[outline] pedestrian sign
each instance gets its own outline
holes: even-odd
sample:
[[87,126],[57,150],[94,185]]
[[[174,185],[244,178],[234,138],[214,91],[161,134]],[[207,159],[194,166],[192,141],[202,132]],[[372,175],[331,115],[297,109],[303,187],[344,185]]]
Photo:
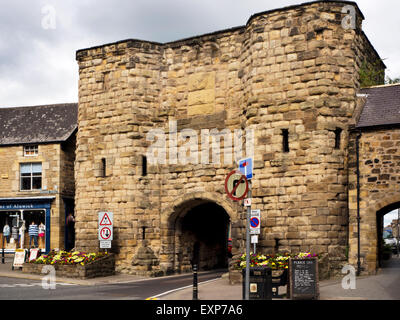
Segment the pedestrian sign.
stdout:
[[112,224],[111,220],[109,216],[109,213],[105,212],[104,212],[99,224],[101,226],[111,226]]
[[253,175],[253,159],[251,158],[244,158],[246,159],[239,160],[239,170],[242,174],[246,176],[247,179],[252,179]]

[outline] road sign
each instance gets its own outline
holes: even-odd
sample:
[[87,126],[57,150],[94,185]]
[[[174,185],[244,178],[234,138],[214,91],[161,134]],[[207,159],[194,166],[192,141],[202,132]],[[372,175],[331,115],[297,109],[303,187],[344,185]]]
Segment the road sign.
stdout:
[[239,160],[239,170],[242,174],[246,176],[247,179],[252,179],[253,175],[253,159],[251,158],[244,158],[246,159]]
[[250,221],[250,234],[260,234],[260,210],[258,209],[256,210],[251,210]]
[[252,204],[251,199],[252,198],[245,198],[244,201],[244,206],[247,207],[251,206],[251,202]]
[[227,194],[232,200],[237,201],[244,199],[247,195],[248,187],[248,183],[246,178],[243,174],[238,171],[234,170],[234,171],[230,172],[226,178],[225,183],[225,190]]
[[103,249],[110,249],[111,247],[111,240],[100,240],[100,248]]
[[99,214],[99,225],[102,226],[112,226],[112,219],[110,219],[110,214],[112,217],[112,213],[104,212],[100,213]]
[[251,238],[251,243],[253,244],[257,244],[258,242],[258,235],[252,235]]
[[99,239],[100,241],[105,240],[112,240],[112,230],[108,227],[103,227],[99,229]]
[[98,215],[98,238],[101,242],[102,241],[108,240],[107,241],[113,240],[113,213],[111,212],[99,212]]

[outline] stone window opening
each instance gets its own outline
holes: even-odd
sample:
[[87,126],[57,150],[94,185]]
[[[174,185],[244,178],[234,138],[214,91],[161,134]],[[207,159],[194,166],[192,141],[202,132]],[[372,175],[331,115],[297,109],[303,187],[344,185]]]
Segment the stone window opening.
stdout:
[[335,134],[335,144],[334,148],[336,149],[340,149],[341,134],[342,130],[341,128],[336,128],[334,132]]
[[103,158],[101,160],[101,177],[106,177],[106,169],[107,165],[106,164],[106,160],[107,159]]
[[146,156],[142,156],[142,176],[147,176],[147,158]]
[[288,129],[282,129],[282,138],[283,148],[283,152],[285,152],[285,153],[289,152],[289,134]]

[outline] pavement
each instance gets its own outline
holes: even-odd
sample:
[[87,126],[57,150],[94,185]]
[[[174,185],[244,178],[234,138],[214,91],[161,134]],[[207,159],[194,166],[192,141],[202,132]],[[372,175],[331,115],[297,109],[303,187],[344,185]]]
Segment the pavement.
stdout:
[[[400,300],[400,258],[394,255],[390,260],[384,262],[383,268],[379,269],[376,275],[368,276],[363,276],[355,278],[355,288],[344,289],[342,286],[342,279],[337,279],[320,281],[319,285],[320,289],[320,300]],[[200,282],[198,288],[198,296],[199,300],[242,300],[242,284],[229,285],[228,274],[224,274],[223,276],[214,280],[209,280],[204,282]],[[135,275],[119,274],[112,276],[83,280],[57,277],[57,282],[62,282],[83,285],[97,285],[117,283],[125,283],[139,281],[152,278],[149,278]],[[37,280],[41,280],[43,276],[23,273],[21,270],[11,270],[12,259],[12,255],[6,255],[6,263],[2,265],[0,257],[0,277],[10,277]],[[192,285],[162,293],[153,297],[153,299],[162,300],[192,300],[193,292]],[[279,294],[285,293],[285,287],[280,287]]]

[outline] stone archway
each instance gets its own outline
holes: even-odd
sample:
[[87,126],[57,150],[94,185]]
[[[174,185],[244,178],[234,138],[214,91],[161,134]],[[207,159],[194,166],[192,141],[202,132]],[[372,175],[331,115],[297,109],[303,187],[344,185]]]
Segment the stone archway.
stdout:
[[[380,230],[382,226],[382,218],[384,214],[388,213],[391,209],[400,206],[400,193],[390,193],[385,197],[374,199],[369,199],[368,206],[360,209],[360,248],[361,264],[363,271],[370,274],[375,273],[379,266],[380,246],[380,241],[381,235]],[[349,243],[349,263],[355,266],[357,265],[357,229],[355,217],[351,215],[350,218],[351,224],[350,222]]]
[[227,252],[226,242],[229,228],[233,229],[237,227],[238,223],[238,214],[241,209],[237,204],[231,203],[223,198],[220,194],[206,193],[193,193],[188,194],[177,200],[170,206],[162,211],[161,216],[161,239],[160,268],[166,273],[176,273],[190,271],[192,259],[196,259],[196,252],[200,255],[199,259],[200,269],[207,269],[217,267],[223,267],[227,266],[227,262],[224,256]]

